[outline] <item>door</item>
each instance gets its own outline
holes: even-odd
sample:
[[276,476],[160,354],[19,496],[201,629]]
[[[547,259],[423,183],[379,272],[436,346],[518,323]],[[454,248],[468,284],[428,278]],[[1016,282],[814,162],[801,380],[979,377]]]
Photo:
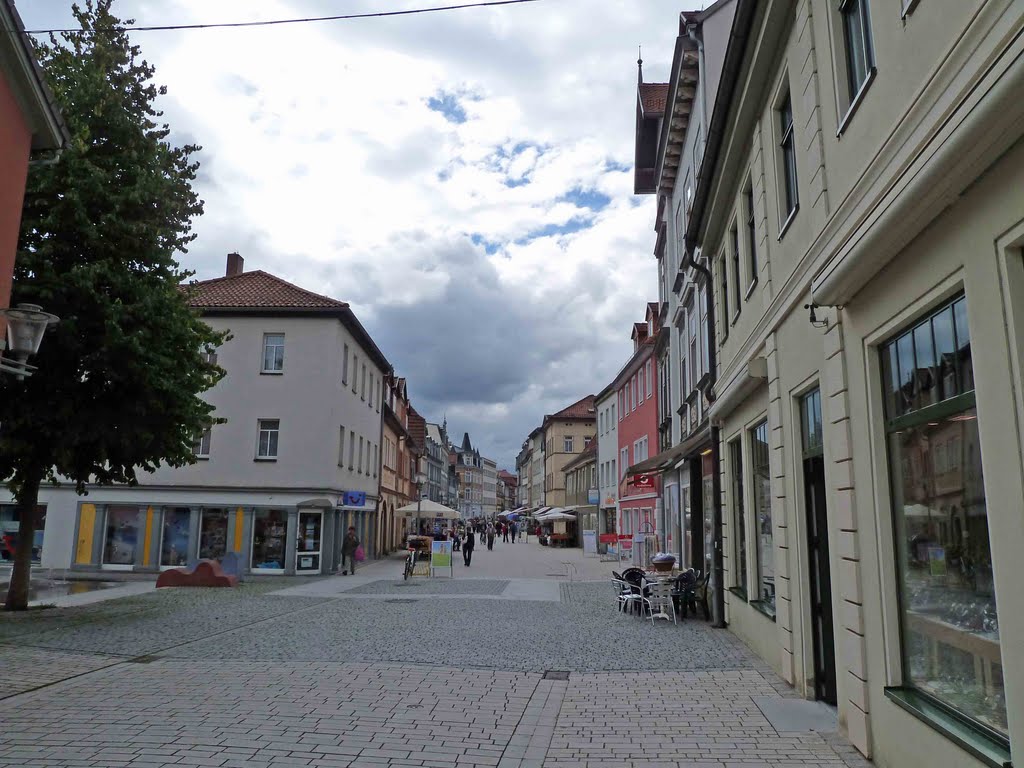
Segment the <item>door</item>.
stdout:
[[298,515],[298,533],[296,545],[296,573],[319,573],[321,565],[322,543],[323,513],[318,511],[300,511]]
[[814,662],[814,682],[816,698],[832,705],[837,703],[835,644],[830,568],[824,461],[822,449],[822,426],[819,391],[815,390],[804,398],[802,405],[803,429],[803,454],[804,496],[807,519],[808,571]]

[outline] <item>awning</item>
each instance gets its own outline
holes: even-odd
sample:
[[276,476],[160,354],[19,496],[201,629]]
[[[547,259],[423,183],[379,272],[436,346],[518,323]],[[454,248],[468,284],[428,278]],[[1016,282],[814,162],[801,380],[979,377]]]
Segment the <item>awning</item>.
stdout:
[[430,519],[441,518],[455,520],[460,519],[460,514],[455,510],[428,499],[424,499],[419,502],[412,503],[395,510],[396,514],[406,517],[415,518]]
[[706,427],[699,430],[682,442],[628,468],[625,474],[632,475],[665,471],[675,468],[680,460],[694,453],[707,442],[710,437],[710,430]]

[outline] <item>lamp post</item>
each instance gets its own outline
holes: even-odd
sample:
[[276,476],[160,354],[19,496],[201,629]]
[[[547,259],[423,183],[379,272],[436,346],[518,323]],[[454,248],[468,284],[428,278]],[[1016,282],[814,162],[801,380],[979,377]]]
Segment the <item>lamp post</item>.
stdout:
[[5,318],[7,327],[6,334],[8,358],[0,356],[0,371],[13,373],[19,380],[31,375],[37,369],[26,362],[27,358],[38,353],[44,333],[49,326],[59,321],[57,316],[41,311],[41,306],[23,303],[14,308],[0,309],[0,317]]
[[417,490],[417,515],[416,530],[418,535],[420,528],[420,519],[422,496],[422,486],[427,482],[427,478],[425,474],[421,472],[417,472],[414,480]]

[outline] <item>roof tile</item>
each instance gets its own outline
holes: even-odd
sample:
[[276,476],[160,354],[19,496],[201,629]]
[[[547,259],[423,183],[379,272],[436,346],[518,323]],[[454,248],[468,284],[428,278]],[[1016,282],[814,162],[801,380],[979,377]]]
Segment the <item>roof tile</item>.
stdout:
[[190,306],[201,309],[233,308],[300,309],[341,309],[349,307],[348,303],[308,291],[260,270],[193,283],[185,287],[189,294]]
[[639,92],[642,106],[645,114],[656,115],[661,115],[665,113],[669,87],[669,83],[643,83],[639,85]]

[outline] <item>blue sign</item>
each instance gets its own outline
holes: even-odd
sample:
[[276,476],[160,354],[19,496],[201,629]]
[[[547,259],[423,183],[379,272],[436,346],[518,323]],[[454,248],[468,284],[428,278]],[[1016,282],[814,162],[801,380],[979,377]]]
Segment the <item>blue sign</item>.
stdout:
[[590,505],[594,505],[598,504],[599,500],[599,489],[588,489],[588,502]]
[[366,492],[361,492],[347,491],[343,493],[343,505],[345,506],[364,507],[366,500]]

